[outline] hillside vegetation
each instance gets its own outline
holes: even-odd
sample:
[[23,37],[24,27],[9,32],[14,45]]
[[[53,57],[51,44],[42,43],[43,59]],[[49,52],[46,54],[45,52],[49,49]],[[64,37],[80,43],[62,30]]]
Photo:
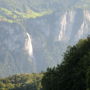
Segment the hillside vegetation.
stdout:
[[41,85],[41,81],[43,74],[22,74],[20,75],[15,75],[7,78],[1,79],[0,80],[0,90],[41,90],[42,89]]
[[42,74],[43,73],[39,74],[27,74],[15,75],[4,79],[0,79],[0,90],[90,90],[90,37],[86,38],[88,39],[81,40],[75,45],[71,47],[68,47],[67,51],[64,54],[63,62],[59,65],[56,65],[58,66],[52,68],[48,68],[46,72]]
[[90,90],[90,37],[88,37],[88,38],[84,40],[80,40],[77,44],[73,46],[68,48],[69,49],[65,52],[64,57],[64,59],[62,63],[63,64],[57,65],[57,67],[52,68],[48,68],[46,73],[45,73],[43,78],[42,81],[42,85],[44,89],[45,90]]

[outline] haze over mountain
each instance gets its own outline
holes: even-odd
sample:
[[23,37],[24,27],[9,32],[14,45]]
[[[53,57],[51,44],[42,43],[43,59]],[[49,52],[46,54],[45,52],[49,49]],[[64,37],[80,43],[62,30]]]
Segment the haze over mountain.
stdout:
[[0,0],[0,76],[3,77],[19,73],[26,73],[39,72],[44,71],[47,67],[51,67],[61,62],[63,53],[68,45],[72,45],[76,43],[79,39],[87,37],[90,33],[90,1],[88,0]]

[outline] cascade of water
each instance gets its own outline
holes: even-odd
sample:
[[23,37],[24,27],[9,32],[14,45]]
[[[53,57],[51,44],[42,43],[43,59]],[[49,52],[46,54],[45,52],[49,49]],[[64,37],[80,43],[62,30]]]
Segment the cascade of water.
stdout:
[[67,40],[67,42],[70,38],[71,33],[72,29],[73,19],[74,21],[75,12],[73,11],[67,11],[61,18],[61,19],[60,23],[61,21],[60,26],[60,30],[59,37],[59,41],[62,41]]
[[67,22],[66,18],[68,18],[66,16],[67,12],[62,18],[61,23],[60,24],[61,28],[59,36],[59,40],[63,40],[64,38],[65,33],[66,29]]
[[27,50],[29,55],[32,56],[33,54],[33,49],[32,44],[32,40],[29,33],[26,33],[27,39],[26,37],[25,44],[25,50]]
[[84,15],[86,18],[86,19],[90,21],[90,12],[88,10],[84,10]]
[[77,34],[76,37],[78,39],[82,39],[80,38],[84,37],[84,35],[88,35],[89,29],[88,30],[89,26],[89,23],[88,25],[87,20],[90,21],[90,12],[88,10],[84,10],[83,15],[84,13],[84,20],[82,24],[81,23],[81,28],[79,29]]
[[78,35],[78,38],[79,40],[84,33],[84,29],[86,26],[85,27],[85,22],[83,22],[79,31],[78,32],[77,37]]
[[[32,41],[31,37],[29,33],[26,33],[25,48],[25,49],[28,53],[30,57],[28,57],[28,59],[30,62],[31,63],[32,63],[33,72],[34,72],[38,71],[36,69],[36,61],[33,55],[33,50]],[[31,60],[30,58],[31,56]]]

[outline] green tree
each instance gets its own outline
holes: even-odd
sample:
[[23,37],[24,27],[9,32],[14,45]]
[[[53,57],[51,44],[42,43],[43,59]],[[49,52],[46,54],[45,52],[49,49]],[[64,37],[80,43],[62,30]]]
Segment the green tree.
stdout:
[[90,86],[89,88],[90,84],[90,71],[88,69],[90,65],[90,39],[88,38],[84,40],[81,40],[75,45],[69,48],[68,49],[65,53],[64,55],[64,59],[62,63],[60,65],[56,65],[58,66],[51,69],[50,67],[44,75],[43,79],[42,80],[42,85],[44,89],[45,90],[87,90],[87,87],[89,90]]

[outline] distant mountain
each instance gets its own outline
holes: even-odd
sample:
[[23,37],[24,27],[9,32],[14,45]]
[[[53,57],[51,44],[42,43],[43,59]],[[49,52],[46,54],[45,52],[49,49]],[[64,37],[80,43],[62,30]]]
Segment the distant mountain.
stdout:
[[13,74],[24,73],[40,72],[44,70],[46,70],[47,67],[51,67],[59,63],[61,63],[62,59],[63,52],[65,51],[68,45],[72,45],[76,43],[79,39],[87,37],[90,33],[90,12],[89,8],[90,2],[89,0],[0,0],[0,76],[3,77],[8,76]]

